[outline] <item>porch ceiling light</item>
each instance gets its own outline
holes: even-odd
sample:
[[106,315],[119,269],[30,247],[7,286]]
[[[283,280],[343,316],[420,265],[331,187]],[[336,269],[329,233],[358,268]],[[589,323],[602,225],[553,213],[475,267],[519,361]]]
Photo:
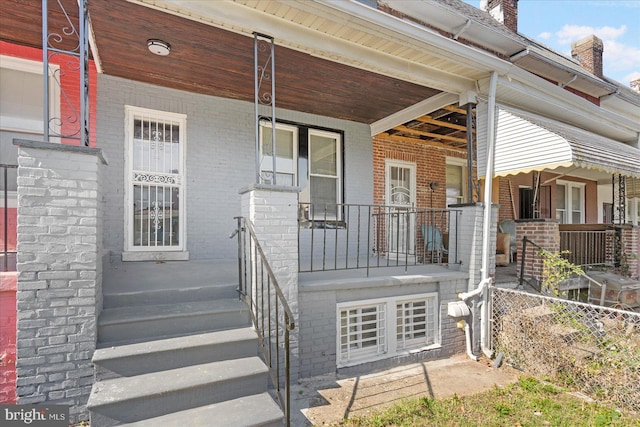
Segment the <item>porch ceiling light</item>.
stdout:
[[157,55],[161,56],[165,56],[169,55],[171,48],[170,44],[164,41],[157,39],[147,39],[147,44],[149,51]]

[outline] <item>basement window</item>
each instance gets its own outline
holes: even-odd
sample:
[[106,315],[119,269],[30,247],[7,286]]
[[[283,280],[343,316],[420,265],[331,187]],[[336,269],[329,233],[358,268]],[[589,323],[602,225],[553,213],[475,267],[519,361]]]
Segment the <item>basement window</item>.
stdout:
[[437,293],[424,294],[337,304],[337,343],[338,353],[337,362],[339,368],[437,347],[440,346]]

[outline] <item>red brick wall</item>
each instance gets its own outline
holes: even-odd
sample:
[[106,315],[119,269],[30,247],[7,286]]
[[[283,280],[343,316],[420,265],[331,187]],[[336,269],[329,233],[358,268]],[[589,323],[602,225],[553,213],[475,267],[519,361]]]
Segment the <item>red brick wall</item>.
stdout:
[[374,204],[386,204],[385,195],[385,160],[390,159],[416,163],[416,203],[418,208],[429,208],[431,201],[431,191],[428,184],[435,181],[439,183],[439,187],[433,194],[433,208],[445,208],[446,200],[446,157],[466,159],[466,153],[432,145],[409,142],[396,141],[374,136],[373,144]]
[[[15,208],[7,208],[7,221],[8,235],[6,240],[7,242],[7,251],[15,251],[16,249],[17,210],[16,208]],[[4,208],[0,208],[0,252],[4,251],[5,247],[4,229],[5,219],[5,215]],[[4,203],[2,199],[0,199],[0,206]],[[0,195],[1,198],[1,192]]]
[[[560,251],[560,240],[559,225],[558,220],[548,219],[546,220],[520,220],[516,222],[516,232],[518,260],[520,260],[523,253],[523,245],[522,241],[525,236],[531,241],[542,248],[554,253]],[[525,258],[524,277],[541,279],[542,268],[539,254],[538,256],[539,248],[528,243]]]
[[[60,77],[62,89],[67,98],[61,94],[60,111],[62,117],[74,116],[73,109],[79,111],[80,100],[79,71],[72,68],[77,67],[77,60],[74,58],[68,61],[64,58],[70,58],[66,55],[56,55],[52,58],[51,63],[59,65],[61,70]],[[97,94],[97,73],[94,61],[89,61],[89,68],[90,129],[90,146],[96,146],[96,105],[95,101]],[[23,46],[20,46],[0,41],[0,55],[11,56],[41,62],[43,54],[42,50]],[[77,145],[81,142],[77,140],[67,139],[61,142],[68,144]],[[62,132],[68,131],[75,128],[70,123],[62,126]]]
[[16,352],[16,285],[17,277],[15,272],[0,272],[0,403],[7,404],[12,404],[16,402],[16,372],[15,368]]
[[627,256],[626,262],[628,263],[630,277],[636,279],[640,278],[640,227],[636,226],[622,227],[621,234],[622,254]]
[[[16,272],[0,272],[0,403],[15,403],[16,399],[15,390],[16,374],[15,370],[16,348]],[[62,118],[68,116],[74,108],[79,111],[80,100],[79,71],[72,68],[77,66],[77,60],[65,61],[66,55],[56,55],[52,62],[60,66],[61,71],[60,76],[62,89],[60,110]],[[89,68],[90,90],[90,146],[96,146],[96,116],[97,74],[94,62],[90,61]],[[42,62],[42,50],[33,48],[15,45],[0,41],[0,55],[10,56]],[[8,222],[8,237],[9,250],[15,250],[16,240],[16,210],[10,208]],[[4,211],[0,208],[0,232],[4,235]],[[63,143],[75,145],[79,145],[81,141],[72,139],[63,139]],[[63,125],[61,132],[66,132],[74,127],[71,125]],[[4,237],[0,241],[0,249],[4,249]],[[9,163],[13,163],[17,160],[4,159]],[[36,135],[33,139],[42,139]]]

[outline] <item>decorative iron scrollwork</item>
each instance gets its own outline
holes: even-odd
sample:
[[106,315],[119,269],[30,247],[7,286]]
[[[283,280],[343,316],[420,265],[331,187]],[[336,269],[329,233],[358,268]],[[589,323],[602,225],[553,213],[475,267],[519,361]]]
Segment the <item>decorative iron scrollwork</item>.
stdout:
[[[85,146],[89,146],[89,104],[88,31],[88,21],[87,0],[78,0],[78,18],[76,23],[61,1],[51,2],[65,18],[66,22],[59,28],[50,30],[48,26],[49,7],[49,0],[42,0],[42,31],[43,65],[45,72],[43,78],[45,99],[44,106],[44,121],[43,132],[45,141],[54,138],[79,140]],[[62,79],[73,79],[77,75],[80,97],[77,103],[65,90],[67,83],[63,84]],[[50,85],[55,85],[61,97],[52,103],[49,98],[50,94],[55,92],[50,90]]]
[[136,183],[144,183],[163,184],[178,185],[179,183],[177,178],[175,175],[165,174],[150,173],[140,172],[134,172],[133,177],[133,181]]

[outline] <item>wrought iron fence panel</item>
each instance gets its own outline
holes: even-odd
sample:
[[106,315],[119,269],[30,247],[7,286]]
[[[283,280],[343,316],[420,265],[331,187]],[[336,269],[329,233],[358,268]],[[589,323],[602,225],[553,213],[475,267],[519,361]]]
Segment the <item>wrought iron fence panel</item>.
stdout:
[[304,272],[389,267],[405,267],[423,264],[435,264],[458,263],[458,240],[461,211],[452,209],[432,209],[400,208],[396,206],[354,204],[342,204],[319,206],[302,202],[299,206],[298,232],[299,244],[299,271]]

